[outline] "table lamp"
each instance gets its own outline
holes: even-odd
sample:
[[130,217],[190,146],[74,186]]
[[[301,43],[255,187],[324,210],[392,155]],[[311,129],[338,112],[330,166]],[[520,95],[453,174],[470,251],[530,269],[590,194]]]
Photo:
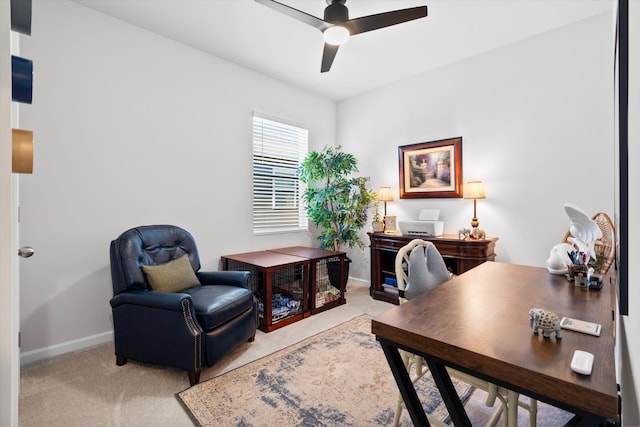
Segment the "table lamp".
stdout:
[[395,223],[395,216],[387,216],[387,211],[386,209],[387,205],[387,201],[394,201],[392,190],[390,186],[385,186],[380,188],[378,195],[378,200],[384,201],[384,214],[385,232],[395,232],[396,228]]
[[384,201],[384,216],[388,215],[387,214],[386,211],[386,207],[387,201],[394,201],[392,192],[391,187],[387,186],[383,187],[380,187],[380,189],[378,195],[378,200],[383,201]]
[[474,205],[474,210],[473,217],[471,223],[472,228],[471,237],[473,239],[484,239],[485,235],[484,231],[478,228],[479,224],[476,213],[476,203],[477,199],[485,199],[486,197],[482,181],[470,181],[466,183],[463,197],[466,199],[473,199]]

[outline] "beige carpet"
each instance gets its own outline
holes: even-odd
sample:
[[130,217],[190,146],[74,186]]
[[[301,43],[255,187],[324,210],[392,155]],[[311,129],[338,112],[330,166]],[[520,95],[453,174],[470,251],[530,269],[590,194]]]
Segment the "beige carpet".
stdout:
[[[371,317],[364,315],[266,357],[179,393],[179,397],[199,424],[203,426],[365,426],[390,425],[394,417],[397,395],[397,387],[382,351],[371,331]],[[426,411],[441,419],[449,417],[431,377],[421,379],[416,386]],[[458,392],[466,400],[473,390],[468,385],[455,381]],[[410,426],[411,422],[405,410],[401,425]]]
[[[19,427],[70,427],[101,426],[110,427],[133,426],[153,427],[160,426],[192,427],[194,423],[175,395],[189,386],[185,371],[154,365],[143,364],[132,361],[123,366],[116,366],[113,345],[109,343],[59,356],[21,368],[19,412]],[[258,332],[255,342],[244,344],[210,368],[204,369],[201,378],[203,382],[267,356],[363,314],[377,315],[395,307],[394,305],[371,299],[368,287],[349,283],[346,304],[310,317],[269,333]],[[481,390],[475,390],[466,407],[474,427],[484,425],[492,412],[482,404],[485,398]],[[538,427],[556,427],[564,423],[558,422],[558,410],[540,403],[538,415]],[[527,413],[520,408],[518,426],[527,427]],[[380,359],[385,359],[380,349]],[[497,426],[503,426],[502,419]]]
[[[183,427],[193,426],[193,422],[175,395],[189,386],[186,372],[169,367],[139,363],[130,360],[125,366],[116,366],[113,343],[105,344],[81,350],[22,367],[21,374],[19,412],[19,427],[84,427],[88,426],[121,427],[125,426],[156,427],[160,426]],[[377,315],[390,309],[394,305],[371,299],[368,287],[350,283],[347,295],[347,303],[269,333],[258,331],[254,342],[242,345],[213,366],[202,370],[201,381],[205,381],[264,357],[363,314]]]

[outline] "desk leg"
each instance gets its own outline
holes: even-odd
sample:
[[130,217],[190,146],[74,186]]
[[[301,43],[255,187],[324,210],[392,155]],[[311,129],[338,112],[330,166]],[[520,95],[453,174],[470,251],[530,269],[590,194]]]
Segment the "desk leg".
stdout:
[[398,348],[391,345],[385,340],[378,339],[380,343],[386,358],[393,374],[414,426],[430,426],[430,424],[415,390],[414,386],[402,361]]
[[472,426],[464,407],[457,393],[445,366],[430,359],[426,360],[433,378],[438,388],[453,422],[454,426],[472,427]]

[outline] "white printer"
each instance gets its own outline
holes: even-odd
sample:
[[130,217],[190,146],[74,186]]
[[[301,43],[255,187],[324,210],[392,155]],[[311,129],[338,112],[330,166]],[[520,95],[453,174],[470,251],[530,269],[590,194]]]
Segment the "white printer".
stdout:
[[411,235],[429,237],[441,236],[443,234],[444,222],[438,220],[440,209],[421,209],[418,220],[410,221],[399,221],[399,226],[402,233],[406,235]]

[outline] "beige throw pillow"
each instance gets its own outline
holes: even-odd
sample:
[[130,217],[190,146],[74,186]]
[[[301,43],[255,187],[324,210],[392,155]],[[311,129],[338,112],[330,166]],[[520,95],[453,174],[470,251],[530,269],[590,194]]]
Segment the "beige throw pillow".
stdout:
[[201,285],[198,280],[189,261],[188,254],[177,258],[163,264],[155,265],[142,265],[143,271],[152,290],[171,293],[181,292],[186,289]]

